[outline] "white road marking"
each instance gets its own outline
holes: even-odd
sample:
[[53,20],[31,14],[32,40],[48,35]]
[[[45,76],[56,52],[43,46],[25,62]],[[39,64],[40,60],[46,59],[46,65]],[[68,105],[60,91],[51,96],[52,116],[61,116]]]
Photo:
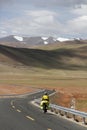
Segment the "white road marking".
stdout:
[[33,121],[34,121],[34,118],[30,117],[31,116],[27,116],[25,117]]
[[11,101],[11,105],[13,105],[13,101]]
[[21,112],[21,110],[17,109],[17,112]]
[[12,108],[15,108],[15,106],[12,106]]

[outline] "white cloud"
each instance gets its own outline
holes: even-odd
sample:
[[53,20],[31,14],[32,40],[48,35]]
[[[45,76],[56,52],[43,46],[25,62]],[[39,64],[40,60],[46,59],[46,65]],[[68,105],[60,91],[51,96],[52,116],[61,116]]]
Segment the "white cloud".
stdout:
[[32,10],[34,11],[25,11],[25,12],[28,18],[29,17],[31,19],[29,23],[32,27],[34,31],[36,28],[37,33],[40,34],[38,33],[43,34],[49,34],[50,35],[54,33],[56,31],[54,30],[59,31],[62,26],[61,23],[59,23],[57,19],[58,15],[59,14],[53,11],[43,10],[34,10],[36,11]]
[[59,15],[54,12],[46,10],[34,10],[36,11],[32,10],[34,11],[25,11],[25,12],[27,16],[32,18],[35,22],[40,23],[44,23],[53,22],[56,15]]
[[32,10],[30,11],[25,11],[22,17],[15,18],[5,21],[4,21],[2,25],[7,29],[5,30],[10,30],[11,33],[19,34],[22,33],[32,35],[53,35],[54,32],[55,34],[55,30],[57,31],[61,30],[62,24],[57,21],[56,16],[58,17],[56,13],[52,11],[44,10]]
[[74,8],[71,12],[78,15],[87,15],[87,5],[81,5],[78,7]]
[[77,31],[82,32],[87,32],[87,16],[81,16],[79,17],[69,21],[68,23],[70,28],[71,28],[71,30],[75,31],[79,32]]
[[68,21],[66,26],[65,33],[64,32],[62,33],[67,34],[67,36],[71,36],[75,38],[79,38],[78,37],[87,39],[87,16],[79,16],[81,17],[77,17],[73,19]]
[[[48,36],[50,35],[55,36],[53,35],[60,36],[66,36],[71,34],[72,36],[72,33],[76,34],[80,33],[83,35],[84,33],[86,37],[87,35],[87,0],[46,0],[48,1],[42,0],[8,0],[9,5],[10,5],[10,1],[15,3],[15,6],[9,6],[8,10],[6,12],[6,8],[4,8],[5,10],[3,11],[2,9],[2,16],[1,13],[0,11],[0,15],[3,17],[0,20],[0,26],[3,28],[0,28],[1,32],[5,31],[9,34],[14,34],[19,35],[23,34],[28,35],[41,35]],[[6,4],[7,4],[7,0],[0,0],[1,3]],[[4,33],[1,34],[4,35]],[[17,11],[18,9],[18,13]]]
[[2,29],[0,32],[0,37],[4,37],[7,36],[7,32],[6,31]]
[[56,7],[61,7],[59,6],[64,7],[75,7],[77,5],[85,4],[83,5],[87,4],[87,0],[46,0],[48,1],[44,0],[22,0],[22,1],[27,3],[27,2],[31,3],[29,4],[35,7],[51,7],[55,8]]
[[1,34],[7,34],[7,32],[3,30],[2,32],[1,30]]
[[36,17],[40,17],[41,15],[43,16],[47,15],[46,16],[52,15],[56,15],[57,14],[53,12],[48,10],[27,10],[25,11],[26,15],[28,15]]

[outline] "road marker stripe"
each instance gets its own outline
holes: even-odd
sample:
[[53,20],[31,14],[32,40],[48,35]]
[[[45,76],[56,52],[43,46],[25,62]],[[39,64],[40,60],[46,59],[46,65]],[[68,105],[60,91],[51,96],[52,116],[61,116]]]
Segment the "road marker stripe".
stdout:
[[11,101],[11,105],[13,105],[13,101]]
[[15,106],[12,106],[12,108],[15,108]]
[[28,116],[25,117],[33,121],[35,120],[31,117],[29,116]]
[[21,112],[18,108],[17,111],[17,112]]

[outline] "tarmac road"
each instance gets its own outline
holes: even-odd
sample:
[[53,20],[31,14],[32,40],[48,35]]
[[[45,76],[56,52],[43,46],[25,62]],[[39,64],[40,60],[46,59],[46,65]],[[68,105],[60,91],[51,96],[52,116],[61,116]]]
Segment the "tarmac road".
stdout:
[[42,110],[39,108],[33,105],[30,101],[38,97],[41,97],[42,93],[37,93],[39,94],[35,94],[27,96],[23,98],[11,98],[3,99],[5,98],[0,99],[0,130],[87,130],[87,128],[76,124],[72,122],[62,118],[54,115],[55,114],[48,113],[44,114]]

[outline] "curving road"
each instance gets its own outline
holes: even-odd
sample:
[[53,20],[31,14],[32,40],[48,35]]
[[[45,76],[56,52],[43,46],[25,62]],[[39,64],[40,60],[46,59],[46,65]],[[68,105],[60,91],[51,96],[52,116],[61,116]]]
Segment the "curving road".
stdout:
[[72,122],[61,118],[61,117],[56,116],[50,113],[48,113],[44,114],[41,109],[33,105],[30,101],[34,99],[35,98],[41,97],[42,94],[40,93],[36,94],[35,94],[27,96],[23,98],[16,98],[0,99],[0,130],[87,130],[87,128],[85,127],[83,127]]

